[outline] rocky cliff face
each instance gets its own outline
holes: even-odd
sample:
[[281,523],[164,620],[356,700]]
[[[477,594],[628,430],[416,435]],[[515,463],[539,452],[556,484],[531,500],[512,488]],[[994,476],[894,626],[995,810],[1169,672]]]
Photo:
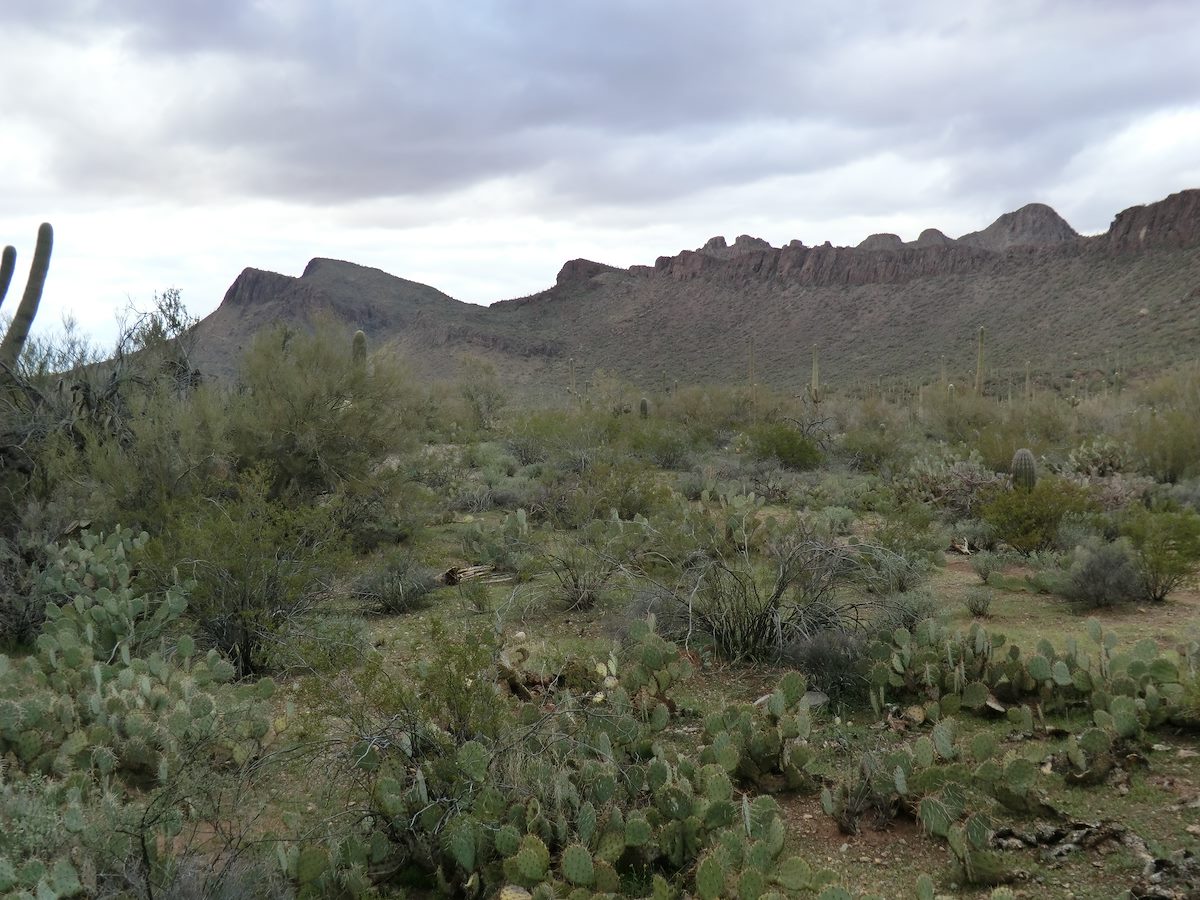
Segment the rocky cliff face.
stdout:
[[1117,215],[1105,236],[1105,244],[1111,252],[1124,253],[1159,247],[1182,248],[1200,244],[1200,189],[1191,189],[1172,194],[1160,202],[1128,208]]

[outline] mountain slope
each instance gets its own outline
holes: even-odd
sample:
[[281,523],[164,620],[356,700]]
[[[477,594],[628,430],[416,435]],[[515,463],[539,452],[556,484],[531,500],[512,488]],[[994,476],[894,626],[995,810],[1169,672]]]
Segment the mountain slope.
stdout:
[[459,302],[427,286],[345,262],[315,259],[298,279],[247,268],[233,284],[220,307],[197,327],[200,365],[211,372],[229,372],[250,334],[271,321],[303,322],[324,314],[366,331],[374,344],[395,343],[420,372],[432,377],[452,377],[463,353],[484,354],[513,382],[533,390],[561,389],[573,357],[582,375],[602,368],[653,389],[675,381],[744,381],[752,341],[757,380],[792,389],[806,382],[809,347],[819,345],[827,378],[842,382],[900,375],[931,377],[946,356],[952,374],[973,367],[976,329],[985,326],[989,369],[1000,381],[1031,363],[1037,371],[1063,374],[1138,354],[1162,362],[1200,351],[1200,189],[1120,212],[1106,234],[1082,238],[1049,207],[1035,203],[1001,217],[987,228],[954,240],[931,228],[907,244],[894,235],[874,235],[855,248],[791,244],[780,249],[744,234],[731,245],[715,237],[699,248],[625,270],[586,260],[565,263],[554,286],[535,295],[482,307]]

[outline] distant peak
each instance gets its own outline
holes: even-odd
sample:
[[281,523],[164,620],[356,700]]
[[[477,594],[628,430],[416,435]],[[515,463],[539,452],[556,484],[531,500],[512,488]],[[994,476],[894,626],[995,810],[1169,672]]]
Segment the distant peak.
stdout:
[[953,245],[954,241],[939,230],[935,228],[925,228],[918,237],[913,246],[920,248],[947,246]]
[[1044,246],[1057,244],[1078,239],[1080,235],[1051,207],[1042,203],[1030,203],[1014,211],[1003,214],[984,230],[961,236],[959,242],[1000,253],[1014,246]]
[[888,251],[901,250],[904,246],[903,242],[898,235],[891,233],[877,233],[869,236],[857,245],[857,249],[877,251],[881,250]]

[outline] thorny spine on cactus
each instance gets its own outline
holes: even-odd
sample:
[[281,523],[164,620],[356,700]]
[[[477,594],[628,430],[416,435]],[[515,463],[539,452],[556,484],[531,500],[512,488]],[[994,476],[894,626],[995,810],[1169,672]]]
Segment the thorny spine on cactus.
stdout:
[[[21,301],[0,346],[0,367],[11,371],[15,368],[26,341],[39,304],[47,275],[53,244],[53,229],[49,223],[43,223],[39,228],[33,261]],[[6,247],[0,260],[0,304],[3,300],[15,269],[15,248]]]
[[1037,476],[1036,467],[1036,462],[1031,450],[1027,448],[1021,448],[1016,451],[1011,462],[1011,470],[1014,487],[1024,491],[1032,491],[1036,483]]

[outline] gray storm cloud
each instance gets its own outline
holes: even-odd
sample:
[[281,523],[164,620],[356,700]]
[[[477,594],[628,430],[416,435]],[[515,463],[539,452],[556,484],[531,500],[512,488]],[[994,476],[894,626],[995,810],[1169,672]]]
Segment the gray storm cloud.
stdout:
[[294,0],[287,2],[34,2],[19,0],[0,7],[0,23],[24,37],[75,45],[113,41],[164,100],[144,122],[114,134],[87,107],[106,98],[88,91],[85,72],[18,114],[33,117],[51,101],[68,127],[52,130],[52,175],[67,190],[167,191],[199,177],[213,193],[325,204],[389,196],[418,197],[462,190],[490,180],[517,178],[547,201],[634,206],[783,175],[821,173],[882,152],[945,166],[945,196],[975,195],[1022,203],[1056,181],[1076,154],[1142,115],[1198,103],[1200,20],[1189,3],[839,4],[675,2],[404,4]]

